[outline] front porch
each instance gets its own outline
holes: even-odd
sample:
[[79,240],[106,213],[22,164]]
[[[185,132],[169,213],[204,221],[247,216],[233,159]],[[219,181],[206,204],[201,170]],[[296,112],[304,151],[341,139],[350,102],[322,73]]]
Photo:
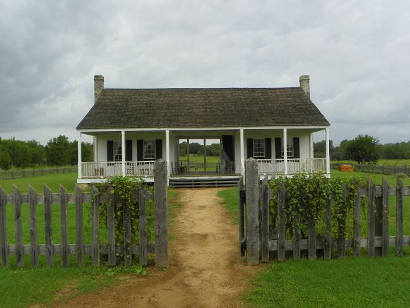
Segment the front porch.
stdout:
[[[166,161],[168,166],[168,177],[176,178],[181,177],[209,177],[244,176],[244,163],[246,158],[255,158],[258,162],[260,175],[276,176],[283,175],[291,175],[301,172],[321,172],[330,175],[329,142],[329,127],[287,127],[285,128],[231,128],[209,129],[169,129],[85,130],[79,131],[78,140],[78,183],[93,183],[102,182],[111,176],[135,176],[144,178],[148,182],[153,182],[153,168],[155,160],[162,159]],[[197,139],[203,139],[206,146],[206,139],[220,139],[221,145],[221,152],[218,161],[208,161],[205,156],[203,162],[189,161],[189,144],[187,159],[181,161],[181,156],[186,154],[179,152],[179,145],[182,139],[188,140]],[[81,162],[81,142],[83,134],[92,135],[94,142],[94,162]],[[326,149],[326,157],[315,158],[313,148],[313,134],[320,131],[325,131]]]

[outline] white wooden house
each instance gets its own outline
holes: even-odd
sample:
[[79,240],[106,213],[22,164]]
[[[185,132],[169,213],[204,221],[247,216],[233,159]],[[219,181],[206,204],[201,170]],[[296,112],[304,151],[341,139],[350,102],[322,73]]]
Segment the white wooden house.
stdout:
[[[329,149],[329,123],[310,99],[309,75],[300,76],[300,87],[272,88],[177,88],[155,89],[112,89],[104,88],[104,77],[97,74],[94,78],[95,102],[93,106],[77,127],[78,135],[78,183],[93,183],[102,181],[109,176],[117,175],[132,176],[142,176],[148,181],[152,180],[154,160],[163,159],[168,163],[170,178],[191,175],[179,161],[178,145],[181,139],[220,139],[222,147],[221,164],[211,174],[207,171],[206,176],[239,176],[244,174],[244,162],[246,158],[254,158],[258,160],[260,173],[274,176],[280,174],[289,175],[299,172],[319,172],[330,173]],[[81,142],[83,134],[94,136],[94,162],[81,162]],[[326,157],[315,158],[313,148],[313,134],[324,129],[326,138]],[[194,174],[198,176],[204,175],[200,170]]]

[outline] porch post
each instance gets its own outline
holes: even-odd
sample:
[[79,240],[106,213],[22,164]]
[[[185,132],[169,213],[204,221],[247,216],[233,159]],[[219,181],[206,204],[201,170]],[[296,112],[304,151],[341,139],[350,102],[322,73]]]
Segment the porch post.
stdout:
[[121,160],[122,166],[122,176],[124,176],[126,175],[125,168],[125,132],[123,129],[121,132],[121,145],[122,155],[121,153],[122,162]]
[[330,143],[329,128],[328,126],[325,130],[326,140],[326,174],[330,175]]
[[309,146],[310,152],[310,164],[311,172],[315,171],[314,170],[313,168],[314,164],[314,147],[313,136],[313,132],[310,132],[309,136],[310,138],[310,148]]
[[82,140],[82,136],[81,132],[78,132],[77,143],[78,141],[78,178],[82,178],[82,167],[81,169],[82,155],[81,146]]
[[283,138],[284,156],[284,174],[287,175],[288,173],[288,165],[287,148],[287,128],[284,128],[283,131]]
[[242,127],[240,130],[240,160],[241,164],[240,168],[240,172],[243,177],[245,176],[245,164],[244,147],[244,130]]
[[169,179],[170,173],[170,148],[169,150],[170,144],[169,133],[169,129],[166,129],[165,132],[166,142],[165,143],[165,158],[167,166],[167,176]]

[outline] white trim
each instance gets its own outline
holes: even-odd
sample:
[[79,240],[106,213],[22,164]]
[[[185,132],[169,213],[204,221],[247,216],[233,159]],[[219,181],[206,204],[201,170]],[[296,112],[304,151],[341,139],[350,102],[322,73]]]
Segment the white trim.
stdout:
[[123,129],[121,132],[121,143],[122,149],[121,147],[122,153],[121,162],[122,172],[122,176],[124,176],[126,175],[125,160],[125,132]]
[[284,128],[283,131],[283,139],[284,157],[284,174],[287,175],[288,175],[288,165],[287,148],[287,128]]
[[82,152],[81,148],[82,142],[82,133],[80,132],[79,131],[77,140],[78,144],[77,151],[78,149],[78,178],[81,179],[82,175],[81,165],[82,159]]
[[165,159],[167,166],[167,176],[169,180],[170,172],[170,146],[169,131],[167,128],[165,131],[165,142],[166,140],[165,149]]
[[[107,180],[107,178],[93,178],[95,179],[88,178],[84,178],[82,179],[78,178],[77,181],[78,184],[86,184],[101,183],[105,183]],[[149,183],[155,182],[153,181],[155,180],[151,177],[147,177],[149,178],[143,178],[144,182]]]
[[207,127],[193,128],[151,128],[128,128],[120,129],[122,128],[112,129],[78,129],[76,130],[83,133],[92,132],[115,132],[124,131],[128,132],[137,131],[162,131],[166,130],[175,131],[210,131],[233,130],[245,129],[250,130],[267,130],[272,129],[276,130],[289,129],[325,129],[331,126],[262,126],[260,127],[213,127],[205,128]]
[[327,128],[325,129],[326,143],[326,173],[329,174],[330,174],[330,139],[329,128]]
[[244,144],[244,130],[242,127],[240,130],[240,154],[241,168],[240,172],[242,176],[245,176],[245,161]]

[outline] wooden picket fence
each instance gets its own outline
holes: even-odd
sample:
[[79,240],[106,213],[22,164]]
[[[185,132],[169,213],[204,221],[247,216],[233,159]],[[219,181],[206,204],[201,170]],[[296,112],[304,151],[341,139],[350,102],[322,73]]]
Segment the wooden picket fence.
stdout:
[[[122,246],[116,245],[115,238],[115,201],[113,195],[107,194],[101,195],[93,185],[90,192],[86,193],[76,186],[75,193],[68,193],[64,187],[60,187],[59,193],[52,193],[48,187],[44,185],[44,192],[40,196],[30,185],[28,194],[21,194],[18,188],[14,186],[14,193],[7,195],[0,187],[0,261],[3,267],[9,266],[9,256],[14,254],[18,268],[25,266],[24,255],[30,255],[31,265],[35,267],[39,265],[39,256],[45,256],[47,266],[53,266],[55,256],[60,256],[62,266],[69,266],[69,255],[76,255],[76,264],[80,266],[84,265],[85,257],[90,255],[93,265],[97,266],[101,264],[101,255],[107,256],[107,265],[114,266],[118,263],[117,252],[124,256],[124,262],[127,266],[132,263],[133,258],[138,258],[141,265],[147,265],[147,257],[149,253],[155,253],[155,263],[160,266],[167,266],[168,259],[167,236],[167,167],[165,162],[159,161],[155,163],[154,172],[155,183],[153,195],[149,193],[144,186],[135,192],[139,205],[139,244],[131,244],[131,219],[126,206],[123,214],[124,224],[124,242]],[[107,243],[101,243],[99,239],[99,210],[102,200],[107,206]],[[67,220],[67,207],[69,203],[75,204],[75,243],[68,243]],[[148,238],[146,206],[147,202],[153,199],[154,203],[154,221],[155,243],[151,243]],[[83,208],[87,203],[91,203],[91,244],[84,244],[84,229]],[[13,244],[8,243],[7,230],[7,205],[14,205],[15,240]],[[23,244],[22,203],[27,203],[29,207],[29,225],[23,227],[29,229],[30,239],[30,245]],[[38,237],[37,209],[40,203],[44,205],[44,231],[45,244],[39,244]],[[53,230],[52,223],[52,206],[59,205],[60,217],[60,230]],[[60,244],[53,243],[53,233],[60,231]]]
[[[359,256],[362,248],[367,249],[368,256],[389,256],[389,247],[395,247],[396,256],[403,256],[403,246],[410,246],[410,235],[403,235],[403,196],[410,196],[410,186],[404,187],[399,179],[395,187],[390,187],[385,179],[382,186],[375,186],[370,179],[366,188],[359,188],[355,198],[353,210],[353,238],[345,238],[344,231],[339,238],[333,238],[331,230],[331,197],[330,195],[325,209],[324,222],[326,231],[323,238],[319,239],[317,236],[315,223],[313,219],[309,224],[307,238],[301,238],[296,225],[290,226],[295,235],[290,239],[286,239],[286,214],[285,209],[286,191],[283,186],[275,196],[268,185],[267,179],[260,181],[256,160],[246,160],[246,188],[241,182],[239,186],[239,235],[241,256],[246,255],[248,264],[257,264],[261,261],[267,262],[274,257],[281,261],[290,256],[296,259],[300,259],[303,251],[309,259],[315,259],[319,256],[328,259],[336,256],[341,257],[345,256],[347,248],[352,248],[353,256]],[[396,196],[396,236],[389,236],[389,196]],[[270,224],[269,213],[269,201],[277,197],[277,220],[274,225]],[[361,199],[364,195],[368,197],[367,210],[367,221],[366,226],[361,226]],[[361,238],[361,228],[367,228],[368,238]],[[332,254],[337,251],[336,255]]]

